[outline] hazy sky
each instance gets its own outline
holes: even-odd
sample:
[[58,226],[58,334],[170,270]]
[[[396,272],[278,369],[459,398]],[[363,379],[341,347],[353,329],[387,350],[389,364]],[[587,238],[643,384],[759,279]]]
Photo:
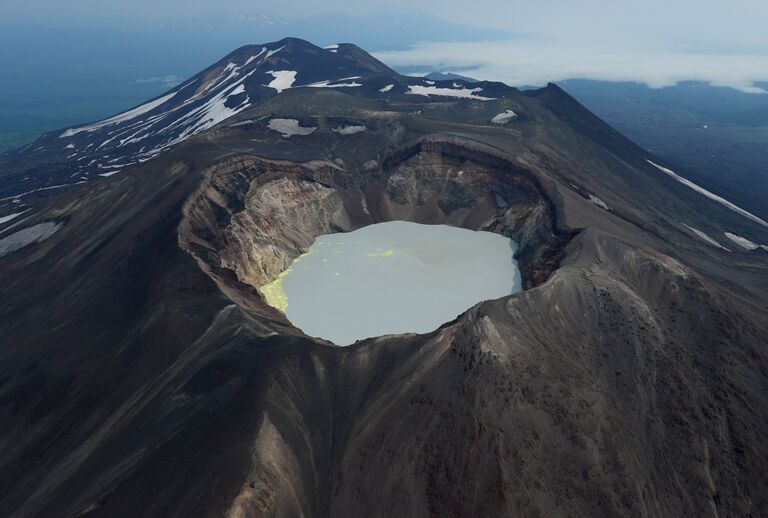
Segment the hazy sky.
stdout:
[[[428,70],[438,68],[467,71],[481,78],[502,80],[514,84],[539,84],[573,77],[639,81],[658,87],[689,79],[697,79],[750,91],[760,91],[752,86],[753,81],[768,81],[768,0],[536,0],[421,0],[398,0],[351,2],[347,0],[283,0],[279,2],[258,2],[239,0],[124,0],[7,0],[0,5],[0,20],[12,23],[43,23],[60,27],[101,26],[139,27],[160,23],[185,23],[191,19],[205,19],[212,11],[256,17],[263,24],[260,13],[268,12],[287,20],[304,19],[334,13],[370,18],[383,8],[391,15],[393,8],[404,18],[414,6],[424,14],[458,24],[489,30],[488,42],[476,34],[471,43],[465,43],[448,27],[440,37],[431,34],[427,42],[409,41],[406,49],[398,40],[397,30],[392,30],[388,41],[377,45],[378,55],[392,65]],[[323,21],[333,33],[333,17],[323,16]],[[338,27],[339,34],[349,34],[345,19]],[[254,30],[253,39],[242,43],[260,43],[259,30]],[[499,38],[498,31],[509,31],[509,37]]]
[[150,21],[175,18],[218,10],[225,10],[248,14],[268,12],[287,18],[298,18],[325,12],[337,12],[353,14],[370,14],[382,9],[399,8],[403,10],[415,8],[450,21],[531,34],[552,34],[593,40],[597,38],[662,40],[672,45],[703,49],[737,47],[765,48],[768,41],[766,22],[768,18],[768,3],[761,0],[545,0],[420,0],[366,0],[359,2],[344,0],[287,0],[267,2],[230,0],[6,0],[0,6],[0,16],[54,19],[72,21],[79,19],[115,18]]

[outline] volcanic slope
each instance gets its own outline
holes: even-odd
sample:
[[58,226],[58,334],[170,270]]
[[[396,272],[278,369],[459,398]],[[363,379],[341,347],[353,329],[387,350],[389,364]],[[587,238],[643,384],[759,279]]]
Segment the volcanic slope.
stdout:
[[[436,82],[401,76],[353,44],[340,44],[323,49],[293,37],[276,42],[239,48],[215,64],[157,98],[107,119],[47,133],[23,148],[0,154],[0,199],[34,204],[35,200],[84,183],[116,174],[130,167],[149,161],[182,142],[259,103],[289,89],[313,89],[342,90],[351,95],[371,97],[403,96],[414,88],[428,92],[437,90]],[[477,96],[478,86],[469,87],[465,80],[439,82],[450,95]],[[503,84],[486,82],[481,89],[496,96],[513,90]]]
[[[44,143],[110,139],[123,125],[182,119],[183,100],[170,98],[135,118],[54,132],[37,141],[47,149],[4,154],[1,174],[10,199],[0,202],[0,337],[0,515],[17,517],[100,516],[759,516],[768,514],[768,454],[764,426],[768,419],[768,260],[768,227],[691,188],[655,165],[675,169],[623,138],[554,85],[524,93],[497,83],[462,84],[401,77],[351,44],[325,49],[293,39],[242,49],[196,78],[222,76],[230,61],[267,87],[244,85],[250,103],[210,127],[157,141],[161,152],[129,165],[118,174],[16,198],[20,171],[42,185],[73,165]],[[270,282],[321,233],[342,232],[389,220],[440,223],[496,232],[516,240],[524,292],[477,305],[430,333],[376,337],[344,348],[306,335],[262,299],[258,288]],[[334,69],[347,51],[355,54],[355,71]],[[305,52],[329,61],[291,62]]]

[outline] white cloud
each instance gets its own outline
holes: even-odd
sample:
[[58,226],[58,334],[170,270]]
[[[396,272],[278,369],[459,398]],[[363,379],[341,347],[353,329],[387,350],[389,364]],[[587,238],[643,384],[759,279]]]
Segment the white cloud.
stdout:
[[180,83],[183,79],[183,77],[176,75],[168,75],[164,76],[161,76],[145,78],[141,78],[133,81],[138,84],[153,83],[157,83],[161,84],[165,86],[174,86]]
[[708,82],[717,86],[727,86],[751,93],[767,93],[754,85],[754,81],[768,81],[768,55],[741,53],[718,53],[669,51],[661,48],[590,44],[572,45],[566,41],[534,38],[521,38],[516,40],[476,42],[436,42],[422,43],[407,50],[380,52],[375,56],[391,66],[457,71],[482,79],[501,81],[514,86],[535,85],[575,78],[620,81],[636,81],[657,88],[674,85],[681,81],[694,80]]

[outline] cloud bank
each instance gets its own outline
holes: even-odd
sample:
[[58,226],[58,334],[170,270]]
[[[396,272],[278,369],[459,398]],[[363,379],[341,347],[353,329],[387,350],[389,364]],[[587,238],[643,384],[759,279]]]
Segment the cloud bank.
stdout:
[[[88,45],[116,47],[116,36],[124,49],[151,42],[157,50],[146,54],[155,65],[169,61],[173,67],[158,67],[145,77],[192,70],[192,56],[200,56],[196,66],[243,44],[276,40],[288,35],[302,37],[322,45],[340,41],[354,42],[368,50],[389,50],[378,57],[402,70],[449,70],[517,85],[536,85],[573,78],[635,81],[658,87],[673,85],[680,81],[697,80],[750,92],[762,92],[753,82],[768,80],[768,1],[759,0],[550,0],[534,2],[519,0],[376,0],[350,3],[346,0],[290,0],[282,2],[243,0],[62,0],[0,1],[0,41],[5,37],[9,63],[27,62],[17,54],[25,51],[35,62],[61,47],[52,40],[62,28],[88,33],[100,27],[111,30]],[[24,25],[51,25],[34,32]],[[28,79],[26,74],[15,73],[10,76]],[[79,59],[88,49],[76,53]]]
[[184,77],[177,75],[166,75],[164,76],[157,76],[145,78],[141,78],[134,81],[135,83],[140,84],[160,84],[166,87],[170,87],[175,86],[179,84],[183,81]]
[[500,41],[460,42],[455,41],[422,43],[405,50],[378,52],[375,56],[394,68],[429,71],[438,70],[465,74],[481,79],[501,81],[514,86],[538,86],[568,79],[589,79],[613,81],[632,81],[646,84],[653,88],[661,88],[690,80],[706,82],[716,86],[726,86],[750,93],[768,93],[753,83],[768,81],[768,55],[743,53],[693,52],[670,51],[653,47],[633,48],[592,44],[575,45],[551,40],[540,41],[534,37]]

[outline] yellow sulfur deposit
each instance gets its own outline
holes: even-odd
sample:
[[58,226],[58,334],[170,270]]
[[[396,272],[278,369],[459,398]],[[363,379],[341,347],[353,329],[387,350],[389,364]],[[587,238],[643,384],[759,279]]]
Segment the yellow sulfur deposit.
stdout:
[[259,291],[269,305],[285,313],[288,306],[288,298],[283,289],[282,284],[283,278],[291,272],[294,264],[300,263],[302,258],[312,254],[315,251],[311,250],[298,256],[286,270],[280,273],[274,281],[260,287]]
[[396,253],[391,249],[390,249],[383,252],[379,252],[367,253],[368,257],[390,257],[394,255]]

